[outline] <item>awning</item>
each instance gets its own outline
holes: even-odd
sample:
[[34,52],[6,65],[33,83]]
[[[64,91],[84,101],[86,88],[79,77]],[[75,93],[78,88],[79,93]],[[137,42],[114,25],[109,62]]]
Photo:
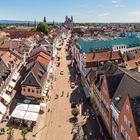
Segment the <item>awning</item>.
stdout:
[[4,93],[0,94],[0,95],[6,102],[10,103],[10,102],[12,98],[8,95],[9,94]]
[[42,107],[46,107],[47,106],[46,103],[40,103],[41,108]]
[[51,68],[49,72],[49,73],[53,73],[53,68]]
[[3,104],[0,102],[0,112],[3,114],[7,113],[6,112],[7,107]]
[[40,105],[37,105],[29,104],[28,111],[35,112],[39,112],[40,110]]
[[17,104],[16,108],[14,109],[18,110],[27,111],[29,105],[27,104]]
[[14,110],[11,115],[11,117],[22,119],[32,121],[37,121],[38,116],[40,109],[40,105],[28,104],[18,104]]
[[41,95],[44,97],[47,95],[44,93]]
[[47,84],[46,83],[45,88],[49,88],[49,85]]
[[8,87],[7,91],[8,90],[10,92],[14,89],[12,87]]
[[25,117],[24,115],[24,120],[35,121],[37,121],[38,115],[38,113],[32,112],[26,112]]
[[11,81],[9,82],[9,86],[10,86],[14,88],[16,84],[15,82]]
[[44,89],[44,91],[42,92],[47,93],[48,89]]
[[86,96],[86,98],[90,98],[90,95],[88,90],[84,85],[83,87],[84,91]]
[[16,73],[13,77],[12,79],[17,80],[19,76],[19,73]]
[[18,110],[16,109],[12,112],[11,117],[22,119],[24,118],[26,111]]
[[0,114],[0,123],[2,120],[3,116],[4,115]]

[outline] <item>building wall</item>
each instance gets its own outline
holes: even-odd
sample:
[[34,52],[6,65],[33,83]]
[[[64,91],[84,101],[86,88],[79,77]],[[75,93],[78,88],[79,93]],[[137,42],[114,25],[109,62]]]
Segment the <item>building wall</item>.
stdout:
[[118,140],[119,130],[119,112],[113,103],[112,103],[110,107],[112,111],[112,136],[113,140]]
[[121,44],[123,45],[117,45],[112,47],[113,52],[114,51],[118,51],[119,49],[121,53],[124,54],[126,52],[128,52],[134,50],[139,50],[140,48],[140,46],[129,48],[128,49],[125,45]]
[[112,114],[110,106],[110,99],[108,87],[106,76],[104,76],[101,88],[101,116],[107,128],[110,135],[112,135],[112,124],[111,117],[112,119]]
[[[122,140],[121,135],[122,129],[125,131],[123,131],[125,139],[128,140],[138,140],[137,132],[136,129],[133,117],[131,108],[130,103],[129,97],[127,95],[127,97],[124,104],[122,109],[120,113],[119,120],[119,140]],[[129,138],[126,138],[127,137]]]
[[93,91],[94,89],[93,93],[94,92],[93,96],[93,100],[95,100],[92,102],[96,102],[93,104],[96,104],[96,108],[98,109],[96,109],[98,113],[101,112],[101,94],[95,84],[94,83],[94,87]]
[[31,96],[37,98],[41,98],[41,89],[36,87],[30,86],[22,86],[21,94],[25,96]]

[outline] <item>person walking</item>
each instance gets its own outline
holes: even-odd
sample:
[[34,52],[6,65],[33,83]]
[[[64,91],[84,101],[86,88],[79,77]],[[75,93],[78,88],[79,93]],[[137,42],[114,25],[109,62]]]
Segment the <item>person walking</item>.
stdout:
[[62,91],[61,97],[63,97],[64,93],[64,91]]
[[67,92],[67,97],[66,95],[67,99],[69,96],[69,92]]

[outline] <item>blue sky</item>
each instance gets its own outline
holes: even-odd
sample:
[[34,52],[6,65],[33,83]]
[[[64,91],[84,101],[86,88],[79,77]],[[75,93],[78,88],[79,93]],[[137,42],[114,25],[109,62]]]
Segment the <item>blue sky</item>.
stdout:
[[1,0],[0,7],[0,19],[5,20],[5,19],[12,20],[18,19],[19,20],[33,20],[36,18],[37,21],[42,20],[44,15],[45,17],[46,15],[47,21],[53,21],[51,20],[60,21],[64,21],[64,19],[66,15],[70,16],[73,15],[75,23],[76,22],[140,22],[140,0]]

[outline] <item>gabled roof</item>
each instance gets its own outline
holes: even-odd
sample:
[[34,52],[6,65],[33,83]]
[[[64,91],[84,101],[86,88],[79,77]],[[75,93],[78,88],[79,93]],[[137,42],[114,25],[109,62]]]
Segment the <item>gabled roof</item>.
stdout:
[[112,99],[119,85],[124,74],[125,73],[119,74],[115,74],[115,73],[112,75],[106,75],[106,76],[108,87],[110,99]]
[[138,58],[136,58],[127,62],[127,67],[133,69],[137,67],[138,67],[138,66],[137,62],[140,61],[140,57]]
[[39,44],[46,45],[50,45],[49,41],[45,38],[44,38],[40,40],[39,43]]
[[[37,61],[37,63],[36,61],[33,67],[32,67],[30,71],[27,75],[22,83],[22,85],[37,86],[42,87],[42,86],[47,75],[47,65],[45,65]],[[33,80],[34,80],[34,82],[29,82]]]
[[[118,109],[119,110],[121,110],[125,100],[128,95],[129,95],[130,98],[133,98],[137,96],[140,96],[140,75],[138,73],[134,72],[125,72],[125,73],[118,87],[114,96],[113,97],[113,102]],[[116,102],[116,98],[118,98],[119,96],[119,100],[117,101]]]
[[49,64],[51,60],[51,56],[50,56],[43,52],[38,52],[38,53],[29,58],[29,63],[34,61],[35,62],[36,61],[41,63],[47,65]]
[[109,62],[107,62],[101,69],[100,71],[102,71],[106,78],[107,82],[107,84],[109,92],[110,99],[112,99],[120,83],[123,76],[124,76],[124,72],[119,68],[115,65]]
[[96,62],[107,61],[114,60],[118,60],[122,59],[122,56],[120,52],[121,51],[111,52],[107,51],[109,52],[96,52],[88,53],[84,54],[86,55],[86,62]]
[[33,73],[31,72],[29,72],[29,73],[25,78],[23,82],[20,84],[24,86],[25,85],[31,86],[40,87],[40,85],[36,79]]
[[50,61],[51,60],[51,56],[41,51],[38,52],[34,54],[34,55],[29,58],[31,59],[35,59],[39,56],[46,59],[46,60]]

